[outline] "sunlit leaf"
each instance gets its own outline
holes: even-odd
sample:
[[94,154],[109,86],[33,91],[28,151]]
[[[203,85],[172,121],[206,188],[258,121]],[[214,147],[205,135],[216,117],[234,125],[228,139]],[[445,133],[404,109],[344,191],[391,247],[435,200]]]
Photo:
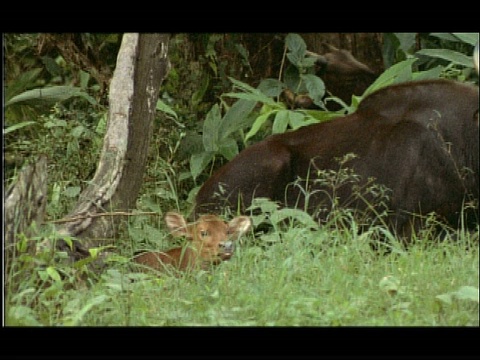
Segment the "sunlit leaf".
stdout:
[[453,63],[468,67],[473,67],[473,62],[472,57],[458,52],[453,50],[447,49],[423,49],[416,52],[416,54],[438,58],[446,60]]
[[253,124],[251,128],[245,137],[245,141],[246,141],[255,135],[260,129],[272,114],[276,112],[275,110],[264,114],[257,117]]
[[453,35],[462,41],[473,46],[480,41],[479,40],[479,33],[453,33]]
[[52,266],[48,266],[50,267],[47,267],[46,271],[50,278],[54,279],[53,280],[58,282],[61,281],[61,277],[57,270]]
[[281,110],[276,113],[273,123],[272,130],[273,134],[277,133],[281,133],[285,132],[288,126],[289,122],[289,110]]
[[165,113],[170,115],[176,119],[177,120],[178,120],[178,116],[174,110],[168,105],[166,103],[159,99],[157,102],[156,106],[156,110],[158,110]]
[[418,61],[416,58],[412,58],[400,62],[392,66],[382,73],[367,89],[362,96],[363,99],[369,94],[393,83],[400,75],[404,76],[405,72],[411,71],[411,68],[414,62]]
[[13,97],[8,101],[7,100],[6,106],[12,105],[12,104],[25,102],[26,103],[54,103],[64,101],[73,97],[78,96],[82,97],[86,99],[90,102],[95,103],[95,100],[83,91],[80,87],[66,86],[54,86],[38,89],[34,89],[26,91],[20,94]]

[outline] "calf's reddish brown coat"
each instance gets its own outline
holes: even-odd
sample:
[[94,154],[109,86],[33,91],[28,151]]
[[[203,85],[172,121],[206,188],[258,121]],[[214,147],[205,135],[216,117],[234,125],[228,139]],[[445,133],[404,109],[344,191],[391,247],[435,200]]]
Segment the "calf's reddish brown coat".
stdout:
[[182,215],[174,212],[168,212],[165,217],[167,225],[173,235],[178,237],[183,236],[187,238],[190,242],[187,247],[177,247],[164,252],[152,251],[142,253],[134,257],[134,262],[158,270],[162,270],[166,265],[170,265],[182,271],[191,268],[199,267],[205,269],[211,264],[215,265],[229,259],[233,254],[233,242],[248,231],[251,225],[251,220],[246,216],[240,216],[236,217],[227,223],[217,216],[213,215],[203,215],[194,223],[188,224]]

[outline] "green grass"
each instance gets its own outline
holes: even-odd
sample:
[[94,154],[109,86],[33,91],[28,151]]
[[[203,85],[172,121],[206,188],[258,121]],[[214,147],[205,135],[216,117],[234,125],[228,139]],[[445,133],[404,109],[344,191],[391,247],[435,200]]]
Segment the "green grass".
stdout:
[[[172,274],[153,275],[134,272],[130,262],[114,261],[95,279],[81,268],[73,271],[71,266],[51,262],[49,272],[38,265],[32,265],[28,279],[10,287],[6,301],[6,325],[144,326],[479,326],[479,302],[478,297],[479,269],[478,234],[461,233],[456,241],[434,242],[428,239],[417,240],[406,252],[399,247],[386,256],[371,250],[369,233],[358,235],[351,232],[325,229],[313,230],[301,225],[291,226],[255,237],[251,234],[241,241],[233,258],[209,271],[195,271],[179,277]],[[64,276],[60,279],[55,276],[55,270]]]

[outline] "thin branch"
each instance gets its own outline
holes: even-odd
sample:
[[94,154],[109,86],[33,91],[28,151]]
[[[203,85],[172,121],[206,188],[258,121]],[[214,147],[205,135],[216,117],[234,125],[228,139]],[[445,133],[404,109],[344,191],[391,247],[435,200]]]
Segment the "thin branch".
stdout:
[[47,223],[65,223],[92,218],[106,216],[136,216],[151,215],[155,215],[160,216],[160,214],[156,212],[137,212],[133,213],[123,212],[108,212],[106,213],[88,214],[76,216],[76,217],[60,219],[61,220],[54,220],[46,222]]

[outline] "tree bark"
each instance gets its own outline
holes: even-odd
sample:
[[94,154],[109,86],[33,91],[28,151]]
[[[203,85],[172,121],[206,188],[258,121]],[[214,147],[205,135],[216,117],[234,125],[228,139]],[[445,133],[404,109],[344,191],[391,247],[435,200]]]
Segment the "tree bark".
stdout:
[[125,211],[135,208],[135,204],[143,179],[145,169],[159,89],[169,70],[168,53],[169,34],[124,34],[118,56],[117,63],[110,86],[108,124],[100,159],[96,172],[88,187],[82,192],[76,205],[66,218],[78,218],[58,228],[60,236],[75,236],[79,241],[74,241],[77,253],[84,254],[87,248],[111,244],[121,222],[124,217],[116,216],[93,216],[104,212]]
[[41,224],[44,218],[47,198],[47,160],[46,156],[42,155],[35,164],[30,164],[23,168],[19,174],[17,180],[7,191],[5,195],[4,213],[5,219],[5,241],[6,259],[13,253],[17,235],[23,233],[29,237],[28,228],[32,223]]

